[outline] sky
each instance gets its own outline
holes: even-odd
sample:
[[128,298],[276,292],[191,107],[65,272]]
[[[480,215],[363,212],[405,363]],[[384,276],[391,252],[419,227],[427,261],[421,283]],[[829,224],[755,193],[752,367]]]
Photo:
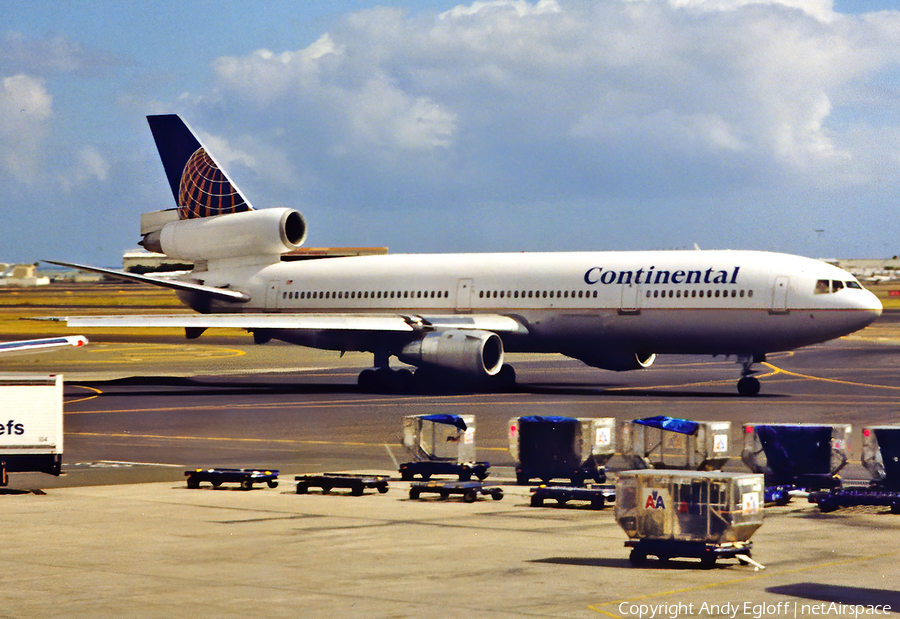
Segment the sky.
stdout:
[[888,258],[900,253],[900,2],[877,0],[496,0],[462,3],[438,0],[255,1],[61,2],[0,0],[0,180],[3,220],[0,230],[0,262],[30,262],[51,259],[120,267],[122,253],[138,246],[140,214],[175,206],[144,116],[177,112],[187,121],[255,207],[289,206],[302,212],[309,226],[308,246],[388,246],[391,252],[433,252],[686,249],[759,249],[826,258]]

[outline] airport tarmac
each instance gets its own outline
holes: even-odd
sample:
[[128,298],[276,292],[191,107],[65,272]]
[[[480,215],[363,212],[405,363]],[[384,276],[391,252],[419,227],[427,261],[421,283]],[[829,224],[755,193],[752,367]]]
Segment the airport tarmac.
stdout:
[[[618,374],[599,371],[557,356],[513,356],[521,388],[505,394],[375,395],[357,392],[354,377],[370,358],[278,346],[254,346],[245,338],[202,339],[183,344],[167,338],[100,341],[56,360],[32,358],[5,371],[62,371],[67,379],[65,476],[12,474],[9,488],[43,490],[0,495],[2,564],[0,617],[91,616],[513,617],[518,616],[714,617],[851,616],[858,605],[892,613],[900,611],[897,538],[900,519],[883,508],[853,508],[826,515],[801,500],[766,510],[766,522],[754,536],[753,557],[767,567],[765,571],[726,560],[708,571],[687,560],[633,568],[611,509],[529,507],[527,487],[515,486],[505,437],[508,418],[529,414],[634,418],[660,414],[732,422],[733,457],[726,470],[745,470],[737,457],[742,422],[805,421],[863,424],[900,422],[900,374],[896,366],[896,325],[890,315],[857,336],[769,358],[759,398],[740,398],[734,388],[740,367],[732,360],[663,357],[651,370]],[[476,415],[478,457],[494,464],[489,482],[501,484],[506,494],[502,501],[409,500],[407,482],[392,481],[390,492],[353,497],[342,491],[296,495],[293,474],[339,470],[396,474],[401,417],[434,411]],[[187,490],[183,470],[200,466],[261,466],[281,469],[279,488]],[[864,475],[857,463],[846,476]]]

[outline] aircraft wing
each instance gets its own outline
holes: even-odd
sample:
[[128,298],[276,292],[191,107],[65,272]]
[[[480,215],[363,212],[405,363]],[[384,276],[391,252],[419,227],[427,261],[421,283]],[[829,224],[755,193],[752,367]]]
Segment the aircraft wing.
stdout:
[[474,329],[497,332],[514,333],[525,333],[526,329],[521,323],[512,317],[500,315],[439,315],[431,316],[365,313],[318,313],[229,313],[223,314],[132,315],[96,316],[74,316],[50,319],[56,321],[65,322],[68,327],[83,328],[99,327],[110,328],[150,328],[159,327],[197,329],[218,328],[234,328],[250,330],[274,329],[403,332],[430,331],[448,329]]
[[78,336],[71,336],[24,340],[0,343],[0,356],[5,355],[9,355],[44,352],[68,346],[82,347],[89,342],[84,336],[76,335]]

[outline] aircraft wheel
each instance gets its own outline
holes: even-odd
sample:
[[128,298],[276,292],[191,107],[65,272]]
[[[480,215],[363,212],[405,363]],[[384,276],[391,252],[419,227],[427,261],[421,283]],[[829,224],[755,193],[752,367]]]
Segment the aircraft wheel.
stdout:
[[629,556],[629,560],[632,565],[638,566],[646,564],[647,554],[644,552],[640,551],[637,549],[632,549]]
[[504,391],[514,389],[516,382],[516,373],[514,368],[508,364],[503,364],[499,372],[494,376],[492,378],[494,388],[499,391]]
[[391,379],[392,385],[394,391],[400,393],[409,393],[413,390],[414,382],[414,375],[412,371],[404,368],[393,372],[392,381]]
[[758,394],[760,390],[760,381],[754,377],[747,376],[740,379],[737,385],[738,393],[743,396],[754,396]]
[[361,391],[366,392],[372,392],[376,389],[377,383],[376,370],[368,369],[361,372],[358,377],[358,385]]

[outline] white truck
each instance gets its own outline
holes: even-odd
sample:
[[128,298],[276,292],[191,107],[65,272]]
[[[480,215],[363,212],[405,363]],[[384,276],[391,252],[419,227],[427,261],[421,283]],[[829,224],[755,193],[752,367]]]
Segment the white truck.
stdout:
[[63,450],[63,379],[61,375],[22,376],[18,375],[0,375],[0,485],[7,486],[9,472],[40,472],[60,476]]

